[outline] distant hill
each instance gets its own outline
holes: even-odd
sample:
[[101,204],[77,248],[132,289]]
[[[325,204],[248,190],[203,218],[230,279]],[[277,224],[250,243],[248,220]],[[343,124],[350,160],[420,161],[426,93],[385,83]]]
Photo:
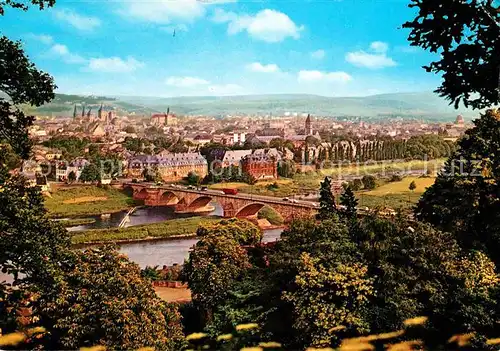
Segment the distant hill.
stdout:
[[376,95],[363,97],[327,97],[315,95],[298,94],[256,95],[216,97],[180,97],[170,98],[150,97],[116,96],[119,101],[125,101],[146,106],[156,110],[165,111],[168,107],[177,114],[205,114],[209,115],[266,114],[280,115],[287,112],[308,113],[326,116],[339,117],[358,116],[369,119],[381,119],[399,116],[405,118],[412,118],[428,120],[448,120],[453,119],[460,113],[467,118],[474,118],[479,113],[464,108],[457,111],[443,99],[433,93],[421,92],[423,93],[400,93]]
[[456,110],[443,99],[433,93],[422,92],[418,93],[399,93],[368,96],[362,97],[327,97],[315,95],[297,94],[253,95],[216,97],[210,96],[165,98],[159,97],[121,96],[106,97],[100,96],[87,96],[56,94],[56,98],[50,103],[38,108],[26,108],[32,113],[59,116],[71,116],[75,103],[80,111],[82,103],[95,111],[102,102],[107,110],[112,109],[122,113],[134,113],[138,115],[148,115],[155,112],[166,111],[169,106],[171,111],[179,115],[207,115],[218,116],[243,114],[248,115],[265,114],[282,115],[287,112],[294,113],[309,113],[322,116],[343,117],[354,117],[358,116],[364,119],[384,119],[398,117],[410,119],[435,120],[452,120],[460,113],[466,118],[475,118],[479,112],[470,110],[464,108]]
[[80,113],[84,104],[87,112],[90,107],[95,114],[102,103],[105,110],[114,110],[120,113],[135,113],[139,115],[148,115],[153,112],[157,112],[156,110],[140,105],[134,104],[111,97],[99,96],[88,96],[61,94],[56,94],[55,98],[49,103],[39,107],[27,106],[24,107],[25,112],[40,115],[47,115],[67,117],[73,115],[74,107],[76,104],[78,113]]

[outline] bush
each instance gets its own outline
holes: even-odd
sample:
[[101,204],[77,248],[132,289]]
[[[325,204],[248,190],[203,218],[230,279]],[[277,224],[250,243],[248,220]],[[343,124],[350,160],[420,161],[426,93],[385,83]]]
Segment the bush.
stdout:
[[364,188],[368,190],[375,189],[376,187],[376,179],[374,176],[370,175],[365,175],[364,177],[363,175],[362,181]]
[[349,181],[349,186],[353,191],[357,191],[361,189],[363,187],[363,183],[362,180],[357,178],[350,182]]
[[389,181],[392,182],[398,182],[403,180],[403,176],[399,174],[394,174],[390,177]]

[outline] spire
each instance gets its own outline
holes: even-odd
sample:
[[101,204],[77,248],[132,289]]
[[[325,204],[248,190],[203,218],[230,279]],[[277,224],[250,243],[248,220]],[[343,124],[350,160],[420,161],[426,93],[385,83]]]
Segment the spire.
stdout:
[[77,107],[75,103],[74,107],[73,118],[76,118],[77,116]]

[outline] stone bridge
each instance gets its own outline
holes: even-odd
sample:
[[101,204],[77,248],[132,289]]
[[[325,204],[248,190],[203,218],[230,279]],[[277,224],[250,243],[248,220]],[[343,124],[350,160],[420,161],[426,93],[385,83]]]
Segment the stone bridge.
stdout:
[[300,203],[293,203],[274,197],[245,194],[238,194],[234,195],[224,194],[219,191],[211,190],[202,191],[168,186],[154,186],[137,183],[127,183],[123,185],[123,189],[131,191],[135,200],[143,200],[146,206],[175,206],[176,213],[193,213],[198,212],[207,206],[211,202],[216,202],[220,204],[224,212],[224,217],[230,218],[231,217],[246,218],[256,216],[259,211],[266,205],[272,208],[283,217],[286,223],[298,217],[314,215],[317,211],[317,207],[312,204],[302,202]]

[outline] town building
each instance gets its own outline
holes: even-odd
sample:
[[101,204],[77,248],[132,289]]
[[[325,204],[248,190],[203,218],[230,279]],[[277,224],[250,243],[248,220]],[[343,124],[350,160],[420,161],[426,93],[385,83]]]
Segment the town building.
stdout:
[[201,154],[192,152],[194,153],[175,153],[162,156],[141,155],[134,157],[128,161],[127,176],[133,178],[142,178],[145,169],[157,169],[164,182],[177,182],[182,180],[187,177],[190,172],[193,172],[202,178],[207,175],[208,167],[206,159]]
[[277,170],[277,161],[275,157],[266,153],[262,153],[258,154],[253,154],[245,156],[241,162],[242,172],[250,175],[257,180],[270,179],[274,179],[278,177]]

